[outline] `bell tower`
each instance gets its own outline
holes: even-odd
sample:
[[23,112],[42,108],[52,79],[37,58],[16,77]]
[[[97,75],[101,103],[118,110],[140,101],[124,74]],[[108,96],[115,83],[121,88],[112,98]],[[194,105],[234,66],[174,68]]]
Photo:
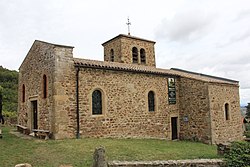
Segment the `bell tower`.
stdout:
[[153,41],[148,40],[128,35],[121,34],[103,43],[102,45],[104,48],[104,61],[115,62],[130,64],[135,64],[149,66],[156,66],[155,61],[155,55],[154,46],[155,42]]

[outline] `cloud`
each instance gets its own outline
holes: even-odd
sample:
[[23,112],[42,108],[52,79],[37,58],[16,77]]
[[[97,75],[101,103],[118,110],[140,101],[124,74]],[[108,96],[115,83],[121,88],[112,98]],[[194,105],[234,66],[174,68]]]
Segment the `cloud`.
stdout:
[[241,104],[242,106],[246,106],[248,102],[249,104],[250,102],[249,96],[250,92],[250,89],[240,89],[240,98]]
[[72,1],[64,0],[55,0],[51,1],[47,0],[2,0],[0,3],[0,64],[7,68],[13,69],[17,70],[27,53],[34,40],[37,39],[59,44],[75,46],[74,52],[74,56],[83,58],[103,60],[103,50],[101,43],[121,33],[127,33],[126,19],[129,16],[132,23],[131,30],[131,34],[135,36],[156,41],[155,49],[156,55],[157,67],[164,68],[169,68],[174,67],[216,76],[239,80],[241,92],[244,101],[250,101],[250,94],[244,90],[249,90],[250,58],[250,53],[249,49],[250,43],[250,1],[248,0],[212,0],[208,1],[202,0],[181,0],[177,1],[167,0],[160,0],[156,2],[152,0],[145,1],[141,0],[135,1],[131,0],[123,1],[110,0],[107,2],[95,0],[90,1],[82,0],[76,0]]
[[[240,22],[235,22],[229,23],[230,27],[227,27],[223,29],[226,36],[224,36],[223,40],[218,40],[217,44],[216,42],[216,47],[219,48],[229,47],[229,46],[234,44],[236,43],[240,43],[242,45],[245,41],[249,40],[250,34],[249,25],[250,27],[250,22],[248,21],[238,21]],[[248,20],[250,19],[250,15],[249,14]],[[225,32],[229,32],[227,33],[226,34]],[[221,33],[223,33],[222,31]]]
[[250,9],[244,9],[246,10],[242,10],[241,13],[240,11],[233,21],[237,21],[235,22],[240,21],[244,19],[247,19],[248,20],[250,16]]
[[178,13],[171,19],[166,19],[162,20],[162,22],[158,27],[155,34],[156,38],[161,39],[167,39],[170,41],[189,41],[194,40],[198,38],[204,37],[204,33],[208,33],[207,29],[209,26],[213,21],[215,13],[206,13],[205,11],[195,10],[189,10],[191,11],[187,11],[179,13]]
[[[250,21],[249,23],[250,13],[249,5],[244,5],[234,1],[231,3],[219,3],[214,5],[206,0],[206,4],[196,2],[194,6],[186,4],[177,10],[172,18],[165,17],[156,29],[155,34],[156,39],[161,42],[159,48],[163,48],[158,53],[160,54],[157,56],[161,59],[158,65],[163,68],[167,67],[169,68],[174,67],[196,72],[227,78],[239,81],[241,93],[241,103],[246,103],[250,98],[249,94],[248,94],[250,86],[250,54],[249,50],[250,40]],[[204,9],[202,11],[196,9]]]

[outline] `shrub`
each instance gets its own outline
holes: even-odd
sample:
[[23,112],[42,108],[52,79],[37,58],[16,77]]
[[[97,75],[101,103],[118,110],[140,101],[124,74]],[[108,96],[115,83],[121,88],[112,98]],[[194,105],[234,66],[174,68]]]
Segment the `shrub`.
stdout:
[[17,112],[5,111],[3,111],[4,121],[5,119],[5,124],[9,126],[13,126],[17,124]]
[[233,142],[232,144],[229,152],[225,154],[225,157],[227,161],[229,167],[245,167],[250,166],[250,143],[241,141],[242,142]]
[[6,119],[6,117],[13,118],[17,118],[17,112],[7,111],[3,111],[3,115]]
[[250,138],[250,131],[245,131],[244,134],[247,138]]
[[246,131],[250,131],[250,123],[245,123]]

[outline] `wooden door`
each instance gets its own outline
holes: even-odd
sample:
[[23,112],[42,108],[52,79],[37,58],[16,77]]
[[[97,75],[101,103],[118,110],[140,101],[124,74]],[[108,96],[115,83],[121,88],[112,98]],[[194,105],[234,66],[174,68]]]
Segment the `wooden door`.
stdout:
[[172,136],[172,140],[178,139],[178,117],[171,117],[171,122]]
[[32,109],[33,121],[33,129],[38,129],[38,120],[37,105],[37,100],[33,101],[31,101],[32,105]]

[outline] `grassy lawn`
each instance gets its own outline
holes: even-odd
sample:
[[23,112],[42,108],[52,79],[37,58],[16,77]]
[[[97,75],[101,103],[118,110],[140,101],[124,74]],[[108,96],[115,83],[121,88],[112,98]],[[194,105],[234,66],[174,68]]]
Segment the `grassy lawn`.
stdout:
[[9,133],[11,129],[8,127],[3,127],[3,139],[0,139],[0,166],[7,167],[12,167],[19,163],[30,163],[34,167],[57,167],[63,164],[65,165],[69,164],[75,167],[88,167],[92,165],[92,156],[95,148],[101,145],[105,147],[108,160],[158,160],[181,159],[210,158],[218,158],[216,150],[216,146],[207,145],[200,143],[181,141],[171,141],[148,139],[104,139],[88,138],[80,139],[58,140],[57,141],[53,140],[23,139]]

